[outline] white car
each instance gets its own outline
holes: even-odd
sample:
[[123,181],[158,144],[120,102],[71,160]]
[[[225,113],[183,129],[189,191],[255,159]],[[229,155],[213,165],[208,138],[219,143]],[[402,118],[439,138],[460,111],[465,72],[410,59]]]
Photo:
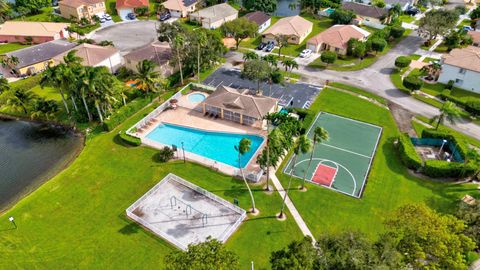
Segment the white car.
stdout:
[[108,21],[112,20],[111,16],[108,14],[106,14],[102,17],[107,21]]
[[308,49],[303,50],[300,54],[301,59],[302,58],[306,58],[310,56],[312,54],[312,50]]

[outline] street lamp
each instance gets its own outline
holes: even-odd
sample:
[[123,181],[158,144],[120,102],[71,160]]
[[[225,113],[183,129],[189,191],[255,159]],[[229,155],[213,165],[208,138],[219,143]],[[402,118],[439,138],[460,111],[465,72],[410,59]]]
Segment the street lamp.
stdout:
[[15,226],[16,229],[17,227],[17,226],[14,220],[14,217],[10,216],[12,217],[9,217],[9,221]]
[[444,146],[447,142],[446,138],[445,140],[444,138],[440,149],[438,153],[439,159],[440,157],[440,155],[442,151]]
[[182,146],[183,158],[185,164],[186,162],[185,153],[184,146],[184,142],[182,140],[181,144]]

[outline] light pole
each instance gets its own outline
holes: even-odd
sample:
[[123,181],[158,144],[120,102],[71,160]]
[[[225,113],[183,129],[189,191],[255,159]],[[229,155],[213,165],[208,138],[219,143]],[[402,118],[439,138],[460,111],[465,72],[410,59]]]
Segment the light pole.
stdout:
[[447,142],[446,138],[445,140],[444,138],[440,149],[438,155],[440,159],[440,155],[442,151],[444,146]]
[[14,217],[10,216],[12,217],[9,217],[9,220],[14,226],[16,230],[17,226],[14,220]]
[[182,146],[183,158],[185,164],[186,162],[185,154],[184,147],[184,142],[183,141],[181,142]]

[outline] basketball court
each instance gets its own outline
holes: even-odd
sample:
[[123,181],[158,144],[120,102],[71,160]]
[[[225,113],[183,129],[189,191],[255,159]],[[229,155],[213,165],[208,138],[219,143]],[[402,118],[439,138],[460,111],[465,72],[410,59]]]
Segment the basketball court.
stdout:
[[293,173],[293,176],[303,179],[305,172],[307,181],[323,186],[328,188],[357,198],[361,197],[381,134],[382,130],[380,127],[367,123],[324,112],[320,112],[312,125],[309,129],[307,135],[309,139],[313,140],[313,134],[316,127],[323,127],[329,134],[329,140],[316,145],[313,155],[311,165],[309,166],[310,157],[312,153],[301,154],[297,157],[295,171],[292,172],[292,165],[293,156],[283,171],[287,174]]

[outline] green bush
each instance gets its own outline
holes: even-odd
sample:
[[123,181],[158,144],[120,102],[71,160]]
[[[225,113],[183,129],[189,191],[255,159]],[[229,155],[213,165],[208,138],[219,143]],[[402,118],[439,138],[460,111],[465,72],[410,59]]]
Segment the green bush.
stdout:
[[403,81],[403,86],[412,91],[421,89],[421,88],[423,85],[423,81],[419,78],[415,76],[410,75],[410,76],[405,77]]
[[460,163],[456,162],[450,162],[439,160],[426,160],[424,168],[422,173],[428,176],[433,178],[444,177],[462,177],[472,175],[474,172],[473,166],[469,164]]
[[422,166],[422,160],[416,151],[414,146],[412,143],[410,138],[408,134],[402,134],[399,138],[398,143],[399,141],[398,148],[400,154],[400,158],[404,165],[410,169],[417,170],[421,168]]
[[304,120],[307,116],[309,114],[309,110],[308,109],[298,108],[294,108],[294,112],[299,116],[299,120]]
[[127,134],[123,131],[122,130],[119,134],[120,138],[127,144],[133,146],[139,146],[141,145],[141,141],[140,139]]
[[396,58],[395,62],[395,66],[401,69],[409,66],[411,62],[411,59],[405,56],[400,56]]
[[445,139],[453,143],[456,147],[463,159],[464,157],[465,159],[466,154],[469,150],[468,144],[463,140],[454,136],[454,135],[446,131],[441,131],[433,129],[424,129],[422,132],[422,138],[432,138]]
[[390,31],[390,35],[394,38],[398,38],[402,37],[405,32],[405,28],[402,27],[398,25],[394,26],[392,26]]
[[465,110],[473,115],[478,116],[480,116],[480,99],[476,98],[471,98],[470,100],[469,98],[465,104]]
[[155,161],[162,163],[168,162],[169,160],[173,159],[174,155],[174,151],[169,147],[166,146],[158,152],[154,157]]
[[125,120],[150,103],[151,99],[150,97],[144,97],[140,98],[137,98],[128,103],[127,105],[120,108],[106,119],[103,124],[104,130],[107,131],[111,131]]
[[446,89],[441,92],[440,97],[442,100],[449,101],[453,102],[462,107],[465,107],[466,103],[465,100],[462,99],[451,95],[451,90],[447,89]]

